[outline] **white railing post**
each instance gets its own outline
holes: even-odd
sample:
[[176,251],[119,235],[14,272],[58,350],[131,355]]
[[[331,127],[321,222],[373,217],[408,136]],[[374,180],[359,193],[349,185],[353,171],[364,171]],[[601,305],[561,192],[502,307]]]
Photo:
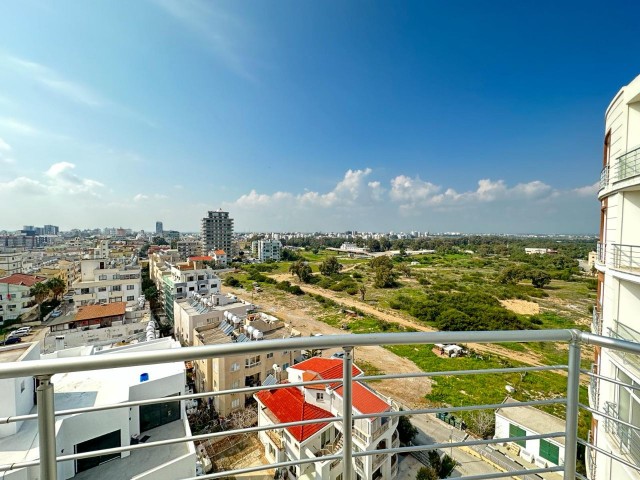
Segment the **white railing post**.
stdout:
[[45,375],[36,377],[40,383],[36,390],[39,439],[39,448],[40,474],[42,480],[57,480],[56,447],[55,424],[54,387],[51,381],[51,375]]
[[352,370],[353,360],[352,353],[353,347],[344,346],[343,349],[345,354],[343,358],[343,408],[342,417],[344,441],[343,444],[343,478],[346,480],[353,480],[354,477],[353,472],[352,453],[353,449],[352,423]]
[[568,371],[567,388],[566,424],[565,437],[564,480],[572,480],[576,478],[577,445],[578,437],[579,392],[580,370],[580,344],[579,335],[577,332],[569,345]]

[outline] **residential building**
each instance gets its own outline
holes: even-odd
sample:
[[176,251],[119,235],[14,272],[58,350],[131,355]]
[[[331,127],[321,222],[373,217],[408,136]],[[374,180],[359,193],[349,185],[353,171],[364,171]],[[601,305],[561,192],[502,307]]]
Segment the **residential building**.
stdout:
[[110,259],[110,253],[109,240],[101,240],[98,244],[96,248],[94,248],[93,255],[93,259]]
[[[592,326],[593,332],[619,339],[640,342],[640,221],[640,75],[616,94],[606,111],[602,170],[598,198],[600,202],[600,235],[595,266],[597,270],[598,286]],[[591,442],[601,449],[636,465],[640,464],[640,431],[627,425],[640,425],[640,393],[637,388],[640,383],[640,357],[595,347],[593,372],[617,380],[628,386],[594,378],[590,387],[590,403],[608,416],[593,415]],[[639,479],[638,472],[592,449],[588,459],[590,477],[600,480],[612,478],[618,480]]]
[[0,272],[5,275],[11,275],[15,273],[23,273],[23,260],[24,252],[14,249],[8,249],[0,252]]
[[[55,417],[55,436],[57,451],[81,453],[99,449],[129,446],[145,435],[156,440],[191,434],[183,403],[179,401],[167,401],[162,403],[79,413]],[[185,394],[185,366],[182,361],[165,364],[118,368],[54,375],[51,380],[55,388],[55,407],[62,410],[87,407],[98,407],[131,401]],[[96,478],[107,478],[115,480],[136,479],[155,479],[164,480],[195,477],[196,451],[192,442],[155,448],[152,456],[140,450],[105,455],[76,460],[57,462],[57,478],[63,480],[74,478],[80,480]],[[180,347],[170,337],[148,342],[102,351],[84,347],[50,355],[40,355],[38,342],[0,347],[2,361],[15,363],[43,359],[78,357],[78,362],[86,355],[109,355],[124,352],[142,352]],[[0,464],[12,464],[39,459],[37,422],[27,421],[0,425]],[[6,417],[35,413],[34,377],[19,377],[0,381],[5,400],[0,404],[0,414]],[[8,471],[6,478],[30,480],[41,478],[38,469],[27,468]]]
[[260,262],[264,262],[270,260],[275,261],[279,261],[281,257],[282,245],[279,240],[267,239],[262,240],[257,240],[252,242],[252,256]]
[[46,277],[19,273],[15,273],[11,275],[0,279],[0,323],[9,320],[14,320],[20,317],[25,318],[31,315],[37,308],[34,297],[30,293],[31,288],[36,284],[46,281]]
[[181,262],[173,264],[167,263],[165,266],[166,270],[162,272],[161,276],[162,280],[162,295],[166,320],[170,325],[174,325],[174,301],[181,299],[186,298],[189,293],[196,293],[200,295],[215,294],[220,293],[221,280],[210,267],[202,267],[198,268],[197,262]]
[[[221,391],[259,385],[270,382],[277,382],[276,376],[300,358],[300,350],[285,350],[268,352],[260,354],[230,356],[200,359],[194,362],[195,385],[196,391]],[[275,317],[262,313],[252,314],[243,319],[238,315],[228,313],[222,321],[194,328],[193,346],[216,345],[292,337],[299,337],[300,333]],[[246,402],[251,400],[251,394],[237,393],[238,394],[218,395],[213,398],[213,406],[219,415],[226,417],[233,412],[244,408]]]
[[44,235],[58,235],[59,233],[59,227],[54,225],[44,225]]
[[211,255],[213,261],[219,266],[221,267],[225,267],[228,265],[229,259],[225,251],[221,249],[217,249],[211,252],[210,253],[210,257]]
[[110,261],[103,259],[94,259],[92,260],[81,260],[80,265],[80,276],[72,285],[74,292],[73,298],[76,306],[81,306],[99,303],[125,302],[131,306],[136,305],[142,293],[141,270],[140,266],[126,265],[117,265],[115,261]]
[[209,211],[206,217],[201,220],[201,231],[202,253],[220,249],[223,250],[229,254],[233,255],[232,239],[234,222],[229,216],[229,212],[225,212],[220,209],[216,211]]
[[234,295],[229,294],[213,293],[209,295],[202,295],[189,292],[187,298],[178,299],[174,300],[173,314],[174,318],[174,337],[184,345],[193,346],[194,328],[212,324],[219,325],[230,313],[243,318],[256,307],[250,303],[240,299]]
[[[342,416],[343,410],[342,360],[314,357],[286,369],[289,383],[316,380],[337,380],[325,385],[310,385],[302,387],[289,387],[262,391],[254,395],[258,404],[258,426],[275,425],[282,423]],[[342,449],[342,426],[340,422],[326,422],[260,432],[259,437],[265,447],[265,455],[273,462],[297,461],[324,455],[338,454]],[[377,416],[353,421],[353,452],[392,448],[399,446],[399,435],[397,431],[398,417]],[[364,383],[357,380],[357,376],[362,376],[362,370],[353,365],[352,405],[353,415],[379,414],[392,411],[392,404]],[[398,467],[398,455],[382,453],[353,458],[354,470],[358,479],[371,480],[380,478],[391,479],[396,478]],[[318,478],[330,480],[342,478],[343,467],[340,461],[320,461],[291,466],[288,473],[292,478]]]
[[180,256],[182,260],[186,260],[188,257],[201,255],[201,242],[196,239],[184,239],[178,241],[176,247]]
[[[520,437],[548,434],[565,430],[565,421],[557,417],[530,406],[502,408],[495,410],[495,438]],[[513,442],[511,446],[517,455],[530,463],[543,468],[563,465],[565,440],[563,437],[542,439],[520,440]],[[519,403],[509,397],[504,403]]]
[[51,332],[62,332],[77,328],[89,329],[110,327],[115,323],[122,322],[124,319],[126,306],[126,302],[116,302],[114,303],[106,303],[82,306],[70,315],[58,318],[51,321],[48,325]]
[[159,221],[156,221],[155,228],[155,233],[158,235],[162,235],[163,231],[163,222]]

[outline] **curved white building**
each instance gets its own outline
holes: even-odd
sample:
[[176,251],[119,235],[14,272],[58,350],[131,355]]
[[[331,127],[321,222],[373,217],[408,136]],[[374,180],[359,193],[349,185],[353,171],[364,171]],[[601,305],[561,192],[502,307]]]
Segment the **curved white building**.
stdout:
[[[595,265],[598,271],[598,289],[592,327],[594,333],[640,343],[640,75],[618,92],[606,110],[603,161],[598,197],[601,203],[600,220],[600,241]],[[600,448],[632,464],[640,465],[640,390],[632,388],[640,386],[640,357],[597,348],[595,354],[593,371],[632,386],[631,388],[608,381],[592,381],[590,389],[590,404],[607,416],[594,416],[591,433],[591,442]],[[589,478],[604,479],[640,479],[638,471],[591,449],[588,454]]]

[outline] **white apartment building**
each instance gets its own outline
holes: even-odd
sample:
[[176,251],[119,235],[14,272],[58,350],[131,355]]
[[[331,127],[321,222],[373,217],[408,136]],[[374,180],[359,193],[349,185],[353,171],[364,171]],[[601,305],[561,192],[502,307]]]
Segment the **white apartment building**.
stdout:
[[262,263],[269,260],[278,261],[281,259],[282,245],[279,240],[265,239],[263,240],[256,240],[252,242],[252,256]]
[[[598,272],[598,287],[592,327],[594,333],[640,343],[640,83],[640,75],[616,94],[605,113],[604,156],[598,196],[601,203],[600,216],[600,238],[595,266]],[[597,414],[592,418],[591,441],[600,448],[635,465],[640,464],[640,399],[640,357],[595,347],[593,371],[636,387],[636,389],[593,378],[590,389],[590,405],[625,424]],[[638,472],[592,449],[588,453],[589,477],[600,480],[611,479],[622,480],[640,478]]]
[[37,309],[35,299],[30,293],[31,288],[36,284],[47,280],[46,277],[17,273],[11,275],[0,279],[0,324],[7,320],[14,320],[22,315],[23,319],[28,316]]
[[[282,423],[341,416],[343,411],[342,360],[314,357],[287,369],[288,381],[292,383],[314,380],[338,380],[326,385],[310,385],[306,387],[291,387],[262,391],[254,395],[258,403],[258,426],[264,426]],[[317,456],[338,454],[343,448],[342,427],[340,422],[313,424],[259,432],[259,437],[265,447],[265,455],[272,462],[296,461]],[[399,435],[397,431],[398,416],[386,417],[382,416],[355,420],[353,426],[353,451],[359,452],[399,447]],[[353,459],[355,475],[361,480],[394,479],[398,472],[398,454],[373,454]],[[355,416],[392,411],[392,405],[364,383],[357,381],[357,377],[362,375],[362,371],[354,365],[353,372],[355,379],[352,383],[352,409]],[[291,466],[287,473],[290,478],[341,480],[343,472],[342,460],[328,460]]]
[[189,292],[187,298],[178,299],[174,300],[173,312],[174,316],[174,337],[184,345],[193,346],[194,328],[212,324],[218,325],[230,314],[245,318],[249,311],[255,308],[251,303],[243,301],[234,295],[229,294],[213,293],[209,295],[201,295],[194,292]]
[[[198,392],[228,390],[278,382],[279,378],[275,377],[300,358],[300,350],[285,350],[268,352],[260,354],[229,356],[201,359],[194,361],[195,387]],[[275,317],[260,312],[242,318],[238,315],[227,312],[222,321],[194,328],[193,346],[217,345],[301,336],[299,332]],[[212,405],[220,416],[225,417],[235,411],[243,409],[251,394],[234,393],[213,397]],[[279,372],[274,372],[274,364],[280,367]]]
[[9,250],[7,251],[0,252],[0,275],[10,275],[14,273],[23,273],[23,258],[25,254],[16,250]]
[[142,293],[141,268],[137,266],[118,266],[115,261],[111,261],[104,259],[94,259],[92,260],[82,260],[80,264],[80,278],[73,282],[73,298],[76,306],[81,306],[98,303],[126,302],[128,306],[135,306]]
[[233,251],[232,238],[234,222],[229,216],[229,212],[225,212],[220,209],[216,211],[209,211],[206,217],[201,220],[201,234],[202,252],[207,252],[220,249],[233,256]]
[[110,256],[110,249],[108,240],[102,240],[98,243],[97,247],[93,249],[93,259],[108,259]]
[[[168,401],[164,403],[90,412],[56,417],[55,429],[57,453],[75,452],[80,453],[100,449],[128,446],[145,434],[156,440],[191,435],[183,403],[179,401]],[[86,372],[57,374],[51,380],[55,389],[55,402],[57,410],[110,405],[131,401],[185,394],[185,366],[183,361],[166,364],[99,370]],[[95,478],[149,480],[168,480],[195,476],[197,456],[194,443],[189,442],[158,448],[152,456],[140,450],[57,463],[57,478],[64,480],[71,478],[82,480]],[[20,362],[45,358],[79,357],[78,362],[85,355],[108,355],[123,352],[146,351],[179,348],[179,344],[168,338],[98,352],[94,347],[83,347],[41,356],[38,342],[0,347],[2,362]],[[38,422],[26,421],[0,425],[0,463],[7,464],[39,460]],[[35,413],[34,396],[35,380],[31,377],[0,380],[4,396],[0,406],[0,415],[7,417]],[[35,480],[40,478],[39,466],[8,470],[3,477],[9,480]]]

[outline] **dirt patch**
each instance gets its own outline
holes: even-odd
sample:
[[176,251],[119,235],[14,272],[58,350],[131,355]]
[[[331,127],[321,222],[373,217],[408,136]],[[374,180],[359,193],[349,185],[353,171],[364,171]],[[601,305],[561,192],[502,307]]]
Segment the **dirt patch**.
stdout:
[[500,300],[500,303],[506,308],[517,314],[534,315],[540,313],[540,307],[537,303],[529,301],[516,299],[509,299],[507,300]]

